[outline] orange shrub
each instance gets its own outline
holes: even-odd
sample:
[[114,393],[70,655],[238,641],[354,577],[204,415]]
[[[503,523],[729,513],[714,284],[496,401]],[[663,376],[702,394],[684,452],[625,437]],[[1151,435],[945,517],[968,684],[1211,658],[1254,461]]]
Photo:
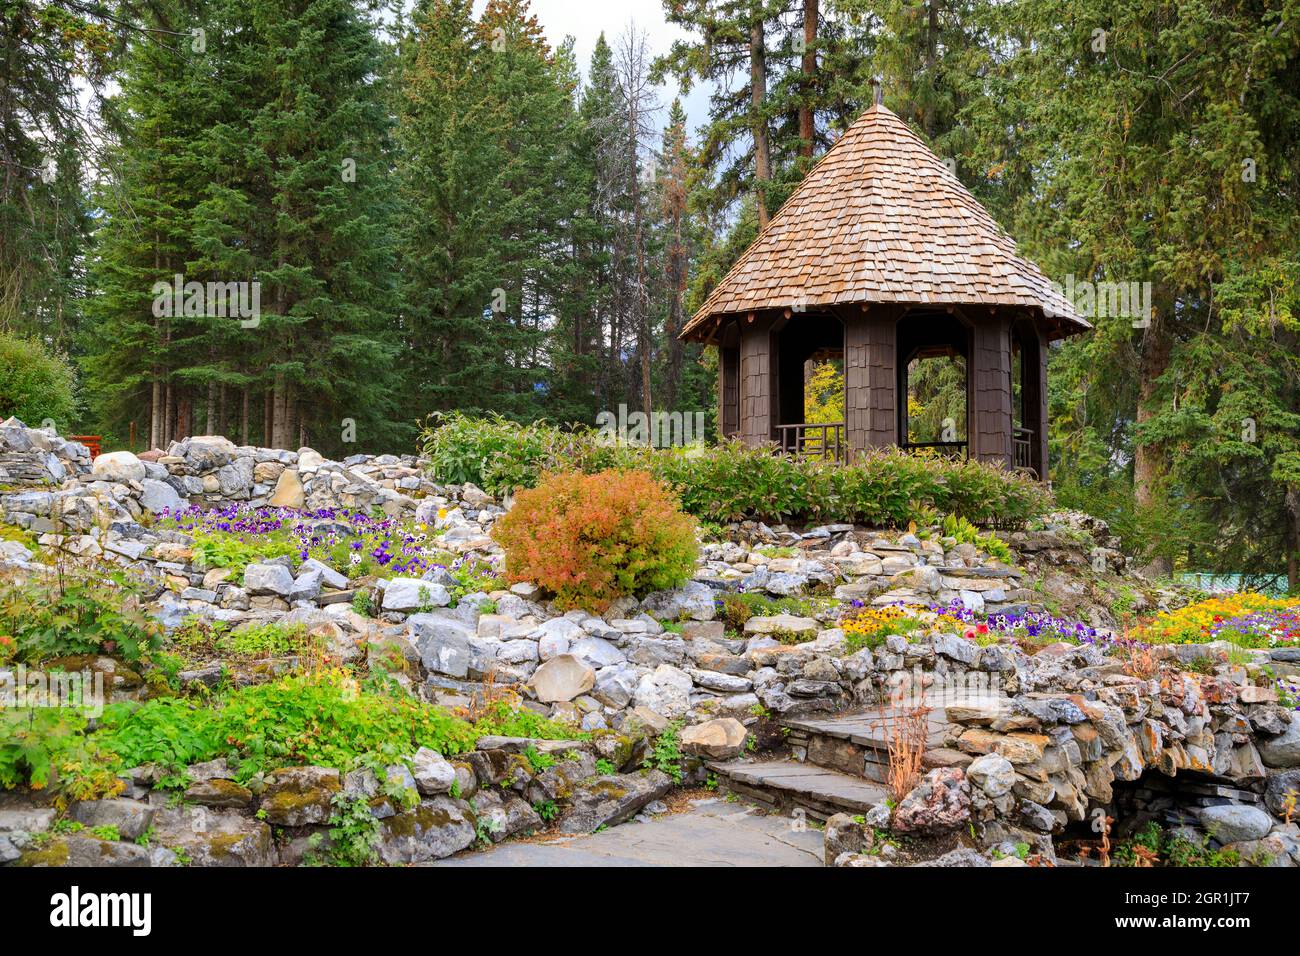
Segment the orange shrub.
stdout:
[[698,551],[695,520],[681,511],[674,496],[648,473],[630,470],[608,470],[593,474],[566,472],[545,476],[535,488],[518,492],[513,508],[496,523],[493,536],[506,552],[506,575],[512,582],[531,581],[555,594],[560,605],[601,612],[615,599],[626,594],[640,595],[680,585],[691,576]]

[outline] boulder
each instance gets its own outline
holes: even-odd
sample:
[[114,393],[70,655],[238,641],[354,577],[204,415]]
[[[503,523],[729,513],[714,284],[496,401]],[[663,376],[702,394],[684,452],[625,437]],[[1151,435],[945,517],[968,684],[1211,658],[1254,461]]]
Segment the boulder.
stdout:
[[465,622],[442,613],[416,614],[407,619],[407,627],[414,634],[412,640],[426,669],[432,672],[464,680],[468,675],[472,657],[470,642],[476,633]]
[[624,653],[608,641],[598,637],[585,637],[572,643],[566,652],[590,667],[597,669],[625,662],[626,658]]
[[421,747],[416,753],[412,762],[412,772],[417,790],[423,796],[431,796],[450,791],[457,780],[456,769],[442,755],[432,749]]
[[270,775],[261,798],[261,810],[266,821],[281,826],[301,826],[328,822],[332,809],[332,797],[342,788],[339,772],[332,768],[308,766],[281,769]]
[[102,453],[92,463],[92,474],[95,479],[112,482],[141,482],[146,476],[145,465],[133,453],[125,451]]
[[535,832],[544,826],[543,820],[528,802],[515,795],[489,791],[478,796],[474,803],[474,813],[478,833],[485,833],[491,842],[496,843],[513,836]]
[[417,578],[399,577],[389,581],[383,592],[382,608],[387,611],[408,612],[447,606],[451,603],[450,595],[444,586]]
[[682,731],[680,740],[683,750],[688,754],[715,759],[731,759],[743,753],[748,731],[739,720],[731,717],[724,717],[711,720],[689,727]]
[[231,780],[223,779],[209,779],[194,782],[185,791],[184,798],[187,803],[218,809],[244,809],[252,805],[253,795],[250,790]]
[[1239,804],[1227,804],[1203,808],[1199,815],[1200,824],[1212,837],[1225,844],[1257,840],[1267,835],[1272,828],[1273,822],[1268,813],[1258,807]]
[[271,507],[301,510],[305,504],[305,490],[296,470],[292,469],[286,469],[279,475],[271,497],[268,502]]
[[565,617],[550,619],[538,627],[534,633],[538,640],[539,657],[543,661],[547,661],[554,657],[568,653],[571,643],[583,640],[588,634],[574,621]]
[[744,631],[750,634],[774,634],[815,635],[819,628],[818,622],[814,619],[782,613],[777,615],[762,617],[751,617],[745,622]]
[[380,821],[380,838],[376,849],[382,862],[392,865],[421,863],[449,856],[472,845],[476,838],[476,829],[461,803],[445,796],[437,796],[412,809]]
[[1300,820],[1300,769],[1293,769],[1268,775],[1264,797],[1267,808],[1277,817],[1285,817],[1289,806],[1292,820]]
[[243,588],[251,595],[274,595],[287,598],[294,588],[294,578],[290,570],[285,565],[277,563],[253,563],[246,567],[243,580]]
[[673,781],[669,776],[656,769],[644,774],[609,775],[597,777],[583,783],[571,795],[569,808],[560,818],[558,826],[563,833],[591,833],[604,826],[611,826],[627,821],[648,804],[665,796],[672,789]]
[[1014,768],[1010,761],[998,754],[986,754],[975,759],[966,767],[966,776],[974,786],[978,787],[990,797],[996,798],[1010,792],[1016,781],[1016,776]]
[[129,799],[104,799],[77,803],[72,810],[72,818],[88,828],[107,826],[114,827],[123,840],[133,841],[143,835],[152,824],[156,812],[149,804]]
[[638,683],[634,698],[636,705],[671,720],[684,716],[690,708],[690,695],[693,684],[691,677],[684,671],[670,664],[661,664],[653,671],[644,675]]
[[970,817],[970,800],[969,785],[961,769],[949,767],[930,771],[900,802],[895,810],[892,825],[894,830],[904,833],[914,832],[931,835],[951,830],[963,825]]
[[147,867],[152,865],[151,853],[148,849],[129,842],[120,842],[101,839],[85,834],[69,834],[54,838],[38,844],[29,845],[19,858],[16,865],[27,867],[94,867],[98,868]]
[[642,606],[645,611],[660,620],[672,621],[687,618],[697,621],[712,621],[717,614],[713,590],[702,582],[692,581],[678,588],[650,593],[643,599]]
[[184,851],[193,866],[231,867],[254,866],[258,867],[273,866],[277,861],[270,828],[265,822],[231,811],[217,811],[202,807],[180,807],[159,810],[155,817],[153,839],[155,845]]
[[319,574],[323,585],[338,590],[344,590],[348,584],[348,578],[316,558],[309,558],[300,565],[299,574],[315,572]]
[[147,513],[156,514],[164,512],[175,514],[185,508],[185,502],[173,487],[165,481],[149,478],[141,479],[142,491],[140,498],[140,505]]
[[546,661],[537,668],[529,682],[540,702],[547,703],[570,701],[592,689],[595,683],[595,670],[571,654],[562,654]]
[[1300,766],[1300,720],[1292,719],[1283,732],[1271,739],[1265,738],[1259,739],[1257,745],[1260,754],[1266,766],[1278,769],[1288,769]]

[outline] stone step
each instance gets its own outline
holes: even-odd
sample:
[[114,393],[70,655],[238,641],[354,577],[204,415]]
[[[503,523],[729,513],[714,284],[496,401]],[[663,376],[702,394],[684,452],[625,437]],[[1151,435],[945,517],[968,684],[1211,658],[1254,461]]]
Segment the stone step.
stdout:
[[824,820],[836,813],[862,814],[872,807],[885,801],[888,794],[883,787],[855,776],[788,759],[759,760],[755,761],[743,758],[738,760],[710,762],[707,768],[717,775],[724,788],[756,802],[775,812],[786,814],[797,808],[816,819]]
[[[786,741],[795,759],[828,769],[864,778],[878,783],[887,780],[889,743],[893,736],[895,722],[903,715],[887,710],[788,721]],[[947,725],[942,709],[927,715],[926,751],[941,749]]]

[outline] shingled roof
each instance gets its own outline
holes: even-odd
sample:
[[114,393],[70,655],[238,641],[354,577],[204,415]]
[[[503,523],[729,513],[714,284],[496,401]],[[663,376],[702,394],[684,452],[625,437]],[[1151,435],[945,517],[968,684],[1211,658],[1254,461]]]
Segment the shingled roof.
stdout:
[[1091,328],[1034,264],[1016,254],[1016,245],[950,171],[894,112],[878,103],[866,111],[823,156],[711,294],[682,332],[683,338],[708,338],[713,320],[726,315],[802,305],[806,308],[854,303],[974,304],[1034,307],[1053,320],[1051,331],[1059,336]]

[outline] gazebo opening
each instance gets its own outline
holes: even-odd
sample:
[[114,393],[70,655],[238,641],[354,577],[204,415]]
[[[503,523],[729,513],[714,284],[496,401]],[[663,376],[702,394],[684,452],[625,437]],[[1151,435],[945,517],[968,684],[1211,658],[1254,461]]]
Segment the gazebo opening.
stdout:
[[901,447],[908,450],[922,450],[948,457],[967,457],[969,448],[968,429],[968,390],[969,328],[954,316],[943,313],[914,313],[903,319],[898,329],[899,351],[904,360],[898,366],[899,376],[898,393],[906,398],[899,404]]
[[1018,321],[1011,328],[1011,386],[1013,421],[1013,467],[1043,478],[1046,453],[1046,436],[1043,432],[1047,421],[1045,382],[1045,349],[1040,334],[1031,322]]
[[839,460],[844,457],[844,326],[836,317],[826,314],[792,315],[775,334],[778,371],[778,412],[774,436],[783,452],[802,457],[819,457]]

